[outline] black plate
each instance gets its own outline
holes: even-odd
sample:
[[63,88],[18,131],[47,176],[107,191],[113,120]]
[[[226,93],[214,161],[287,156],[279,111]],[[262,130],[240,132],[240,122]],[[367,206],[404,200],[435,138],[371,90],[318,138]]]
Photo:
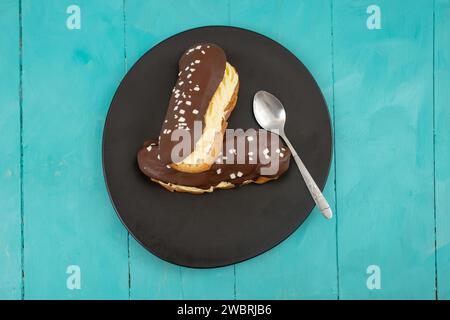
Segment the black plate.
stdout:
[[192,267],[218,267],[240,262],[260,254],[280,243],[299,227],[312,210],[314,204],[292,159],[289,171],[278,180],[261,185],[250,185],[230,190],[217,190],[213,193],[199,196],[183,193],[171,193],[146,178],[138,169],[136,155],[145,139],[158,137],[173,85],[177,76],[177,62],[184,50],[193,44],[200,42],[212,42],[222,47],[226,53],[228,61],[237,68],[240,78],[240,91],[237,105],[230,118],[229,128],[258,128],[252,113],[252,99],[257,90],[266,90],[276,95],[284,104],[287,114],[286,132],[320,187],[324,186],[329,170],[332,152],[332,139],[330,119],[327,107],[318,85],[304,65],[291,53],[279,44],[264,36],[244,29],[228,27],[204,27],[183,32],[165,40],[150,50],[135,64],[122,81],[112,101],[105,124],[103,136],[103,167],[108,190],[117,213],[129,231],[144,247],[157,256],[172,263]]

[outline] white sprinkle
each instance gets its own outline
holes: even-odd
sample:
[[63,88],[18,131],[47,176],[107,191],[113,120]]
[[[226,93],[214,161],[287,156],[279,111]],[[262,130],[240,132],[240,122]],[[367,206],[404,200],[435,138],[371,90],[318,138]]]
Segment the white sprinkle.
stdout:
[[187,67],[186,66],[185,71],[188,71],[189,69],[189,67]]
[[152,149],[152,146],[151,145],[147,147],[147,151],[149,151],[149,153]]
[[233,172],[231,175],[230,173],[230,178],[233,179],[237,178],[236,177],[236,176]]
[[266,147],[263,151],[263,154],[266,155],[269,153],[269,149],[267,148]]
[[189,65],[193,66],[194,64],[194,62],[193,62]]
[[179,71],[178,75],[179,77],[182,73],[182,71]]
[[186,96],[184,92],[182,94],[183,99],[184,98],[186,98]]
[[281,149],[283,152],[287,150],[286,149],[282,147]]
[[207,47],[208,48],[210,48],[209,44]]
[[237,175],[238,177],[242,177],[243,175],[243,173],[239,171],[238,171]]
[[197,114],[200,112],[196,109],[193,109],[192,112],[193,114]]
[[160,160],[160,154],[158,154],[157,157],[158,160]]
[[284,157],[284,154],[282,153],[279,154],[280,157]]
[[247,139],[249,142],[254,140],[252,136],[248,136],[250,137],[247,137]]
[[186,105],[190,106],[191,105],[191,101],[186,101]]
[[195,88],[194,86],[194,91],[200,91],[200,89],[197,85]]
[[174,118],[177,119],[178,117],[178,115],[174,115]]
[[265,159],[270,159],[270,156],[266,155],[265,154]]
[[167,131],[167,134],[170,134],[171,132],[171,130],[169,128]]
[[184,109],[180,109],[179,113],[182,114],[186,113],[185,112],[185,110]]
[[236,149],[229,149],[229,153],[232,154],[236,154]]
[[180,86],[185,83],[182,81],[180,81],[179,84]]
[[188,95],[188,98],[191,98],[191,95]]
[[175,106],[173,110],[176,111],[178,108],[178,106]]
[[248,155],[251,156],[253,155],[253,152],[249,151],[251,152],[248,152]]
[[202,46],[200,45],[196,47],[197,50],[201,49]]
[[200,60],[195,60],[195,64],[199,64],[200,62]]
[[221,169],[219,169],[221,168],[217,169],[216,173],[217,171],[217,174],[219,174],[221,173]]
[[166,134],[167,130],[168,129],[164,129],[163,134]]
[[191,78],[192,74],[188,74],[187,77],[187,79]]
[[193,72],[197,69],[194,68],[191,68],[190,71]]
[[192,84],[192,81],[189,81],[189,84]]
[[177,120],[180,122],[185,122],[185,118],[183,117],[181,117]]
[[167,118],[164,122],[165,123],[169,122],[168,121]]
[[175,96],[175,98],[179,98],[180,95],[177,93]]
[[200,52],[203,54],[205,54],[205,51],[203,50]]
[[249,157],[249,161],[253,161],[253,158],[251,157]]
[[179,105],[184,101],[181,100],[177,102],[177,105]]
[[280,153],[280,149],[276,149],[276,153]]
[[166,168],[171,169],[170,165],[166,165]]

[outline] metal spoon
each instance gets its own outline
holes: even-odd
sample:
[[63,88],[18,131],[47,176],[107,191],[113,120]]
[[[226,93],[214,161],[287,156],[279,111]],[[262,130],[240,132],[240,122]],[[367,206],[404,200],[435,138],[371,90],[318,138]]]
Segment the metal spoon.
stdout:
[[255,94],[253,104],[253,111],[258,124],[264,129],[279,135],[285,142],[289,148],[312,197],[323,215],[328,219],[332,219],[332,211],[327,201],[320,190],[285,134],[284,129],[286,118],[286,112],[281,102],[273,95],[265,91],[260,91]]

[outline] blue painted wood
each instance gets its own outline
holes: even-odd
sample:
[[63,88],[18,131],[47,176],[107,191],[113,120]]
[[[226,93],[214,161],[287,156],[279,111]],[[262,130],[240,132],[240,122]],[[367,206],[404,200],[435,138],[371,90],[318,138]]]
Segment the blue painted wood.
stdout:
[[[408,2],[377,0],[266,1],[262,2],[222,0],[161,1],[125,0],[126,8],[123,12],[123,0],[103,1],[39,1],[23,0],[23,133],[24,169],[23,174],[25,298],[129,298],[218,298],[337,298],[435,298],[435,274],[437,273],[439,299],[450,299],[450,205],[448,198],[450,179],[448,160],[450,156],[448,90],[450,83],[450,0],[435,0],[434,111],[433,115],[433,1],[417,0]],[[293,236],[266,254],[236,266],[210,270],[185,269],[164,262],[150,254],[131,238],[128,261],[127,233],[116,217],[107,196],[101,171],[101,132],[109,102],[125,70],[152,45],[179,31],[208,24],[232,24],[264,33],[285,45],[305,63],[317,79],[333,114],[333,65],[334,61],[337,220],[325,222],[316,211]],[[0,146],[2,153],[0,160],[0,298],[20,299],[22,283],[21,264],[20,127],[19,85],[19,0],[2,0],[0,6],[0,94]],[[81,6],[81,30],[67,30],[67,7],[73,4]],[[81,266],[81,290],[68,290],[66,268],[72,264]],[[381,269],[381,290],[369,290],[366,285],[368,265],[378,265]],[[367,30],[367,7],[374,4],[381,8],[381,30]],[[325,194],[334,203],[334,174],[332,170]],[[338,230],[339,278],[336,269],[336,221]],[[436,226],[434,222],[433,186],[435,190]],[[128,288],[128,262],[132,287]],[[433,149],[433,119],[436,145]],[[434,238],[438,249],[435,262]]]
[[[315,208],[307,221],[289,238],[280,245],[263,255],[246,262],[236,265],[236,288],[237,298],[248,299],[254,298],[273,299],[337,299],[337,281],[335,233],[336,219],[327,222]],[[263,7],[260,2],[248,1],[231,2],[231,24],[260,32],[276,40],[296,54],[311,71],[318,83],[327,101],[330,113],[333,111],[331,49],[331,4],[330,0],[312,1],[264,1]],[[335,213],[334,200],[334,165],[332,165],[325,193]]]
[[[24,191],[25,210],[24,214],[25,248],[25,299],[128,298],[128,271],[127,234],[112,209],[103,180],[101,161],[101,143],[103,124],[112,96],[124,70],[123,47],[123,9],[121,0],[95,1],[82,0],[70,1],[47,1],[23,1],[23,89]],[[81,8],[81,30],[69,30],[66,25],[67,14],[66,9],[74,3]],[[65,284],[69,274],[65,273],[69,264],[81,267],[81,289],[69,290]]]
[[0,34],[0,125],[2,133],[0,137],[0,148],[2,156],[0,158],[0,198],[1,202],[0,211],[0,299],[20,299],[21,295],[21,232],[20,167],[20,117],[19,92],[19,6],[17,1],[13,0],[0,1],[0,29],[4,30]]
[[[433,190],[433,107],[433,6],[431,1],[421,0],[407,2],[382,0],[370,1],[343,0],[334,2],[334,62],[336,157],[337,204],[339,212],[338,231],[340,298],[376,299],[380,298],[435,299],[435,276]],[[367,25],[367,7],[373,4],[378,5],[381,10],[381,30],[368,30]],[[379,266],[381,270],[381,289],[368,290],[366,269],[371,265]]]
[[[183,298],[190,299],[234,299],[234,273],[233,266],[225,268],[206,270],[195,270],[171,265],[153,256],[132,239],[130,245],[131,286],[130,292],[133,299],[179,299]],[[127,0],[125,9],[126,25],[126,48],[127,64],[130,68],[140,56],[157,43],[174,34],[189,29],[205,25],[222,25],[228,23],[228,1],[216,1],[198,0],[182,2],[173,0],[161,2],[156,0],[148,1]]]
[[436,158],[435,162],[436,190],[436,213],[437,245],[437,259],[438,299],[450,299],[450,199],[449,195],[450,191],[450,168],[449,164],[450,154],[450,46],[450,0],[437,0],[435,10],[435,135]]

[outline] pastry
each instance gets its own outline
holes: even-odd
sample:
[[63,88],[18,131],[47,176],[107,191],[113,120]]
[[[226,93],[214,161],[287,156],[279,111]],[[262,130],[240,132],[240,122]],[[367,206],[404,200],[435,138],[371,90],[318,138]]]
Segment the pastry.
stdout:
[[[179,61],[179,71],[178,78],[173,89],[159,139],[159,155],[163,163],[167,163],[172,169],[187,173],[195,173],[204,172],[210,169],[222,147],[223,135],[227,125],[227,120],[236,104],[239,85],[239,77],[234,67],[227,62],[224,51],[216,45],[208,43],[202,43],[190,47],[182,56]],[[176,154],[176,160],[172,151],[179,141],[172,138],[172,133],[177,130],[189,131],[190,149],[184,154]],[[199,134],[193,134],[195,125],[200,125]]]
[[[186,192],[197,194],[214,191],[216,189],[227,189],[251,183],[261,184],[276,179],[289,168],[290,150],[284,145],[279,136],[263,130],[257,131],[253,130],[251,134],[245,133],[235,133],[232,138],[222,144],[222,150],[215,161],[208,170],[200,173],[190,173],[179,171],[164,163],[158,155],[159,148],[157,139],[146,141],[138,153],[138,164],[141,171],[153,181],[171,191]],[[269,169],[272,165],[270,172],[264,173],[264,168]]]
[[146,141],[138,153],[137,158],[140,170],[153,181],[171,191],[185,192],[200,194],[220,189],[227,189],[251,183],[261,184],[279,178],[288,168],[291,154],[278,135],[262,130],[249,129],[245,133],[242,129],[234,130],[227,130],[227,121],[236,104],[239,85],[239,77],[234,67],[228,62],[222,49],[216,45],[208,43],[193,45],[184,53],[179,61],[179,71],[159,137]]

